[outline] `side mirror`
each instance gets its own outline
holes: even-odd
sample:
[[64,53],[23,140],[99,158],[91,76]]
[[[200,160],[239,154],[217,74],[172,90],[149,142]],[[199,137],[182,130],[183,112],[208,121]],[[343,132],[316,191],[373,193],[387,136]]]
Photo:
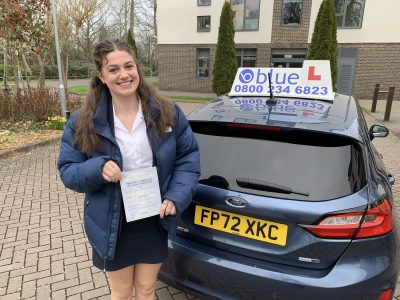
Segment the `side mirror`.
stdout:
[[389,134],[389,130],[385,127],[381,125],[376,125],[376,124],[371,126],[368,132],[370,140],[372,140],[376,137],[385,137]]

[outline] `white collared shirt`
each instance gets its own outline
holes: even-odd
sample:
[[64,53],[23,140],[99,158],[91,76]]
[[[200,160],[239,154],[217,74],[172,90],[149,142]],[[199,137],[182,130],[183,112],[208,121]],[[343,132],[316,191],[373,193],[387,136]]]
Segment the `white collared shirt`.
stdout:
[[123,171],[130,171],[147,167],[151,167],[153,164],[153,155],[146,131],[146,125],[143,114],[141,103],[141,101],[139,101],[138,111],[130,134],[128,131],[116,115],[115,110],[113,105],[115,137],[121,151],[123,162]]

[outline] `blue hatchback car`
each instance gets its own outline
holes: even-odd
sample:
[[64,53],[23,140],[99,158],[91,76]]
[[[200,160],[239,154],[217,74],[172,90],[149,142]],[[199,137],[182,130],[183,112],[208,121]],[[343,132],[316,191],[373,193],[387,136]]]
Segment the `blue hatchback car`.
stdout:
[[207,103],[187,116],[199,144],[201,157],[201,176],[196,194],[190,206],[184,213],[176,235],[169,242],[169,256],[158,275],[162,281],[204,299],[226,299],[365,300],[392,300],[400,267],[398,216],[393,208],[393,197],[391,189],[394,179],[386,170],[379,154],[371,142],[373,138],[386,136],[389,132],[384,126],[374,125],[368,129],[357,100],[350,96],[335,94],[333,101],[278,97],[273,101],[267,97],[243,97],[221,96]]

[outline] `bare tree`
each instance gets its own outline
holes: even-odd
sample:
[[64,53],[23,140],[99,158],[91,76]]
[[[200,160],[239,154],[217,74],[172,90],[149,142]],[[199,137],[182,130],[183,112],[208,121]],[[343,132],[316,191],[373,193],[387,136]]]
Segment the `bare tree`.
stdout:
[[156,0],[127,0],[121,1],[111,0],[110,4],[112,24],[112,26],[118,28],[117,36],[125,36],[130,28],[134,37],[134,38],[139,40],[141,45],[147,46],[149,37],[156,35],[154,19],[154,10],[156,6]]
[[46,20],[44,31],[46,33],[46,37],[47,43],[46,41],[45,46],[35,48],[34,55],[35,56],[38,62],[39,66],[39,71],[38,88],[44,88],[45,86],[45,65],[47,61],[49,56],[49,52],[54,48],[53,45],[54,38],[53,37],[52,26],[51,19],[52,21],[51,13],[51,9],[47,9],[45,21]]
[[86,18],[82,24],[80,33],[77,40],[79,47],[82,51],[83,56],[86,62],[91,61],[91,55],[95,42],[99,39],[100,31],[103,29],[107,15],[106,9],[100,8],[96,13],[92,14]]
[[62,48],[61,55],[63,63],[64,84],[67,89],[67,79],[69,62],[69,58],[72,52],[79,53],[77,54],[83,53],[82,58],[87,62],[90,56],[92,46],[104,22],[100,21],[104,16],[104,7],[106,4],[106,0],[60,0],[60,3],[58,12],[60,16],[60,28],[64,28],[61,37]]
[[109,7],[110,5],[110,13],[111,11],[110,18],[111,22],[110,25],[114,30],[113,34],[118,37],[124,36],[128,31],[128,27],[130,23],[129,16],[131,5],[132,0],[125,0],[121,1],[117,0],[110,0]]

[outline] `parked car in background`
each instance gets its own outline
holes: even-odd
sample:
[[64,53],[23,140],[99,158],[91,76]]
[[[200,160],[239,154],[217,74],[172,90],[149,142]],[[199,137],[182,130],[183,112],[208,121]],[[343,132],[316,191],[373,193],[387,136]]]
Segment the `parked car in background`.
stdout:
[[386,170],[379,154],[372,143],[373,138],[388,136],[388,129],[377,124],[368,129],[357,99],[335,93],[332,101],[302,98],[233,96],[225,95],[212,100],[187,116],[199,144],[201,157],[201,176],[196,194],[190,206],[183,214],[176,236],[169,241],[169,257],[162,267],[158,278],[171,285],[204,299],[276,299],[317,300],[342,299],[388,300],[392,299],[400,267],[398,216],[393,208],[393,197],[391,189],[394,179]]

